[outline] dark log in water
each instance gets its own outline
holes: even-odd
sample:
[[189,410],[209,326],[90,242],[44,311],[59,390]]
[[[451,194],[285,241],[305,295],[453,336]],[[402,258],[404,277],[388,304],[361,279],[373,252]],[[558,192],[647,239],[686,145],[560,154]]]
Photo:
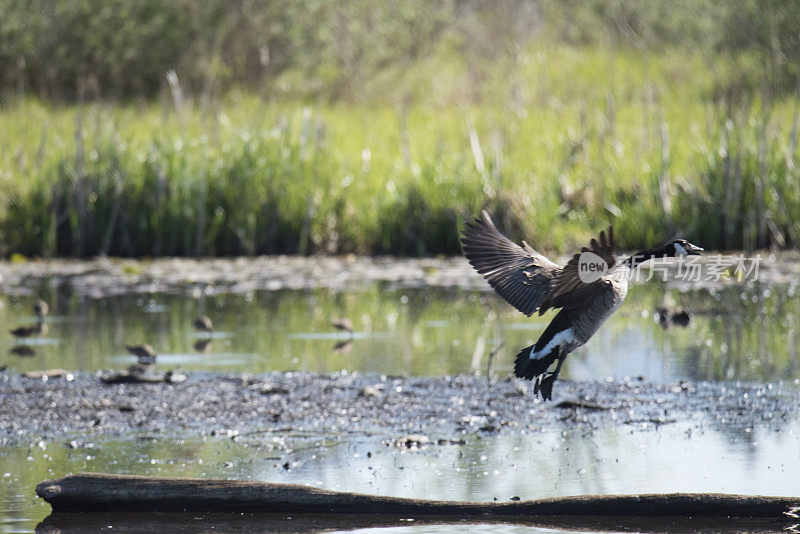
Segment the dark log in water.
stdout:
[[141,511],[178,512],[232,512],[312,514],[374,514],[413,517],[437,515],[468,517],[595,516],[625,516],[786,517],[785,512],[800,503],[800,498],[714,494],[653,494],[631,495],[574,496],[515,502],[460,502],[390,497],[331,491],[306,486],[246,481],[203,479],[180,479],[87,473],[41,482],[36,489],[37,494],[51,504],[54,512],[137,512]]

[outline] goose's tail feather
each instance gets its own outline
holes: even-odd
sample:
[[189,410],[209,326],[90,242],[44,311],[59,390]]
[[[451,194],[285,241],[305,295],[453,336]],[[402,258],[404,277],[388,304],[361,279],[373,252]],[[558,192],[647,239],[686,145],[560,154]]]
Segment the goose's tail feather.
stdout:
[[532,345],[523,349],[517,356],[515,362],[514,372],[517,377],[531,380],[540,375],[544,374],[554,361],[559,352],[557,347],[546,356],[533,359],[529,356],[536,345]]

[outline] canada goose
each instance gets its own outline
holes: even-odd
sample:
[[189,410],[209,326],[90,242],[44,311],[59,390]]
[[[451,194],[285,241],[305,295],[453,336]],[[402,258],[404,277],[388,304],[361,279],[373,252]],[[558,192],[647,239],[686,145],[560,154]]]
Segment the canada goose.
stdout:
[[210,317],[206,316],[201,316],[196,318],[193,322],[193,326],[199,331],[206,332],[213,332],[213,323]]
[[10,330],[11,334],[16,337],[28,337],[45,334],[47,333],[47,325],[42,322],[43,321],[38,321],[36,324],[20,326]]
[[[567,265],[562,267],[537,252],[524,241],[522,247],[512,242],[497,230],[488,214],[485,210],[481,218],[467,224],[461,239],[464,254],[478,273],[482,274],[501,297],[528,317],[538,310],[540,316],[549,309],[561,308],[535,344],[525,348],[516,356],[514,372],[517,377],[535,379],[534,394],[540,393],[544,400],[552,399],[552,388],[566,356],[572,351],[586,343],[597,330],[621,304],[626,296],[630,271],[649,259],[660,257],[671,257],[698,254],[702,249],[682,239],[676,239],[660,247],[641,251],[618,263],[614,251],[613,229],[609,227],[608,234],[601,232],[598,239],[591,239],[590,248],[585,247],[571,258]],[[547,370],[557,359],[557,365],[553,371]]]
[[144,365],[150,365],[155,363],[156,357],[157,355],[155,351],[150,345],[145,343],[141,345],[125,345],[127,350],[138,358],[138,363]]
[[49,307],[46,301],[40,298],[33,305],[33,312],[41,321],[49,312]]
[[345,318],[338,319],[331,321],[331,325],[338,330],[346,332],[352,335],[354,330],[353,324],[350,319],[345,317]]

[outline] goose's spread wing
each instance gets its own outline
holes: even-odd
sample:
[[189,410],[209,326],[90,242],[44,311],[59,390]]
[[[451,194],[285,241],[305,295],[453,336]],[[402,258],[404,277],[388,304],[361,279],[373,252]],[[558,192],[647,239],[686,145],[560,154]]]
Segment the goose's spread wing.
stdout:
[[550,308],[570,307],[570,303],[583,302],[592,302],[596,295],[606,291],[606,283],[602,278],[587,284],[580,279],[579,272],[579,266],[582,254],[589,252],[595,254],[604,260],[608,270],[617,264],[614,249],[615,245],[612,226],[608,227],[608,239],[604,231],[600,232],[598,239],[592,239],[589,247],[583,247],[580,252],[575,254],[561,271],[557,275],[550,292],[545,299],[541,302],[539,310],[540,314]]
[[467,224],[461,239],[464,254],[476,270],[486,278],[489,283],[501,297],[524,314],[530,315],[538,309],[550,291],[558,273],[562,268],[534,250],[523,240],[523,248],[516,244],[499,232],[491,220],[487,212],[483,210],[482,218]]

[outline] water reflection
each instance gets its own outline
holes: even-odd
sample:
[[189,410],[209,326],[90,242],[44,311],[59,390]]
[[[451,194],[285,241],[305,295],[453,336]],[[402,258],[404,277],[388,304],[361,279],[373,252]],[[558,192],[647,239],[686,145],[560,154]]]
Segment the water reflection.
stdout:
[[[358,291],[341,293],[323,289],[264,291],[243,295],[194,295],[154,294],[95,299],[71,295],[66,289],[40,291],[52,305],[45,322],[49,334],[15,341],[10,334],[0,337],[0,363],[21,371],[54,367],[84,370],[124,367],[134,359],[122,356],[125,343],[150,343],[159,354],[159,365],[199,369],[262,372],[277,370],[306,370],[328,373],[344,368],[393,375],[436,375],[486,371],[489,353],[505,341],[492,366],[498,375],[510,372],[517,349],[535,341],[551,317],[524,318],[492,294],[447,288],[391,289],[375,284]],[[800,321],[800,298],[794,285],[733,285],[718,289],[701,288],[683,292],[654,283],[633,287],[624,306],[592,340],[568,359],[563,374],[572,379],[636,376],[655,381],[675,379],[772,380],[798,377],[798,325]],[[0,296],[0,321],[7,325],[25,324],[36,297]],[[213,331],[195,331],[198,316],[213,319]],[[335,326],[346,319],[349,329]]]
[[[780,427],[768,424],[733,429],[701,419],[691,423],[678,423],[647,431],[633,430],[627,424],[594,430],[555,427],[545,431],[463,435],[457,443],[436,444],[438,436],[432,435],[432,443],[417,450],[394,446],[395,435],[328,434],[311,431],[261,432],[232,439],[224,436],[165,440],[156,434],[105,439],[99,436],[50,443],[34,443],[16,447],[0,447],[0,463],[15,469],[0,475],[0,502],[7,503],[0,510],[0,531],[29,530],[49,513],[49,507],[33,496],[33,487],[42,480],[82,471],[100,471],[124,474],[227,478],[306,484],[329,489],[399,496],[484,501],[537,498],[592,493],[705,492],[800,495],[800,452],[796,446],[800,424],[795,420]],[[447,527],[430,527],[420,531],[445,532]]]
[[460,517],[416,517],[339,514],[309,514],[291,516],[270,514],[168,514],[153,513],[144,517],[140,514],[97,514],[93,515],[61,514],[47,517],[37,528],[37,532],[56,532],[60,534],[85,533],[111,528],[119,531],[189,533],[201,531],[263,533],[301,533],[306,534],[337,531],[354,532],[361,534],[414,534],[447,532],[521,534],[551,534],[585,532],[702,533],[708,532],[727,533],[770,533],[783,534],[792,523],[788,520],[727,518],[627,517],[604,518],[555,516],[526,519],[514,518],[512,524],[492,523],[490,518],[467,520]]
[[[376,284],[359,291],[341,293],[325,289],[262,291],[244,295],[191,296],[158,294],[96,299],[73,296],[63,290],[43,292],[51,303],[50,315],[44,318],[49,334],[17,341],[7,334],[0,339],[0,363],[21,371],[54,367],[84,370],[124,367],[128,361],[120,356],[126,343],[151,343],[158,353],[160,365],[178,365],[190,370],[206,369],[257,372],[300,369],[328,373],[344,368],[393,375],[435,375],[485,371],[489,354],[503,341],[505,346],[496,356],[493,366],[496,373],[510,373],[517,348],[534,342],[551,317],[523,317],[493,295],[456,289],[435,288],[392,290]],[[656,283],[635,287],[618,313],[585,346],[567,359],[565,377],[575,379],[639,376],[649,380],[692,379],[743,380],[773,380],[798,376],[798,325],[800,321],[800,299],[794,286],[731,286],[717,290],[704,288],[683,292]],[[0,296],[0,321],[8,326],[27,321],[35,297]],[[214,331],[197,332],[194,323],[201,316],[213,317]],[[688,324],[678,329],[673,316]],[[346,319],[349,329],[335,326]],[[670,315],[666,330],[664,312]]]

